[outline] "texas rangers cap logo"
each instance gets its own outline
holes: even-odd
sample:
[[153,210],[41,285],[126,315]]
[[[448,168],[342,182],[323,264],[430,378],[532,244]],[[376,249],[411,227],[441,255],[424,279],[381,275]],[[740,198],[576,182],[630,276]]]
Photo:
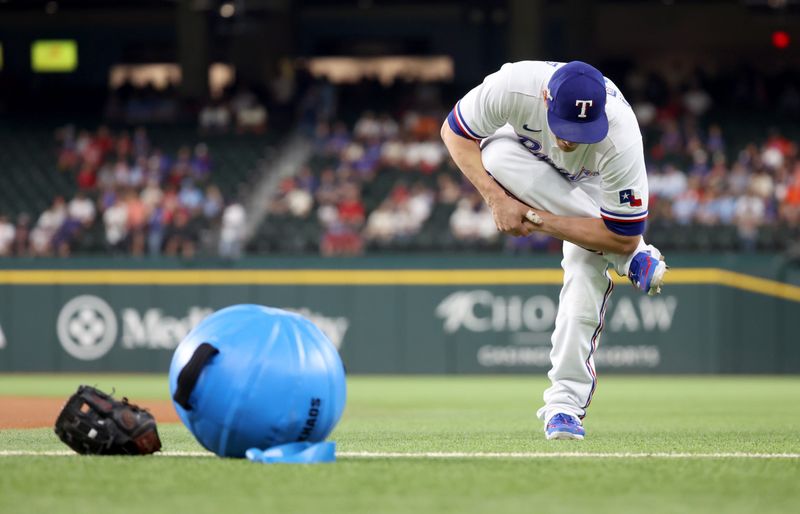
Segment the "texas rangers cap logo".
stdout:
[[626,189],[619,192],[619,200],[620,204],[628,204],[632,207],[638,207],[642,206],[642,198],[636,198],[635,193],[632,189]]
[[589,99],[584,100],[576,100],[576,106],[581,108],[579,115],[578,113],[578,118],[587,118],[587,108],[593,106],[593,100]]

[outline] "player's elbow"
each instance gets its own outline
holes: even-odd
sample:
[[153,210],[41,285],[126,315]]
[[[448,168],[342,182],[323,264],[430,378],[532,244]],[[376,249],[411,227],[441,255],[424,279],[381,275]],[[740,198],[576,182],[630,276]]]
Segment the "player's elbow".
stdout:
[[641,236],[638,235],[634,236],[627,236],[619,235],[615,234],[615,242],[617,247],[619,251],[615,252],[623,255],[627,255],[633,253],[638,247]]

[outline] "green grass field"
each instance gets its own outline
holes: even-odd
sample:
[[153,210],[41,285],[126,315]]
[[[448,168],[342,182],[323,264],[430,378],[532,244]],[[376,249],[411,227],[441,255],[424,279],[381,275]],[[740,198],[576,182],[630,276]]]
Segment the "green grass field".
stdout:
[[[40,455],[67,449],[49,429],[0,431],[0,513],[217,513],[225,512],[408,513],[549,512],[616,513],[783,513],[797,511],[800,489],[800,377],[604,377],[586,421],[586,441],[546,441],[534,414],[546,383],[541,377],[350,377],[347,410],[333,437],[341,455],[336,464],[306,465],[266,465],[237,460],[179,455],[202,450],[181,424],[159,424],[166,457],[93,457]],[[0,375],[0,395],[67,396],[83,381],[137,400],[168,397],[165,376]]]

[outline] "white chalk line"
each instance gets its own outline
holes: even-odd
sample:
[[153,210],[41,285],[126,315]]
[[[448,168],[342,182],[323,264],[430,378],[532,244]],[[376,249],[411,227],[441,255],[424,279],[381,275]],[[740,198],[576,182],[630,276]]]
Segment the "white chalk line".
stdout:
[[[350,459],[421,459],[445,460],[450,459],[541,459],[564,458],[595,459],[800,459],[800,453],[758,453],[736,452],[700,453],[662,452],[645,453],[623,452],[365,452],[346,452],[337,452],[337,458]],[[40,451],[4,450],[0,452],[0,457],[36,456],[58,457],[79,456],[71,451]],[[216,457],[212,453],[200,451],[166,451],[155,453],[161,457]]]

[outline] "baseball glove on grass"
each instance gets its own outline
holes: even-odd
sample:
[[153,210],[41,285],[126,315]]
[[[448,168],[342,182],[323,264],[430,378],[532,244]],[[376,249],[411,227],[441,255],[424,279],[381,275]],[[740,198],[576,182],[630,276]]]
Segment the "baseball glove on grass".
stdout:
[[148,411],[130,403],[126,397],[119,401],[111,396],[91,386],[81,385],[76,392],[69,398],[55,422],[55,432],[62,441],[78,453],[93,455],[141,455],[150,454],[160,450],[161,444],[157,431],[155,419]]

